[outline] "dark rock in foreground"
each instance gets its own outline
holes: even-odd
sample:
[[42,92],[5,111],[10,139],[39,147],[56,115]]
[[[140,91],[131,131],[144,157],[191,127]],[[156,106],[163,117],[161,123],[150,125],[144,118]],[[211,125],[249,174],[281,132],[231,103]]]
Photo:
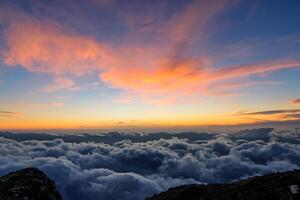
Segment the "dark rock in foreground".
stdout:
[[220,184],[198,185],[188,185],[172,188],[167,191],[146,199],[147,200],[300,200],[300,170],[290,171],[291,172],[276,173],[259,177],[255,177],[229,184]]
[[57,190],[54,181],[48,178],[43,172],[36,168],[27,168],[10,173],[1,177],[0,178],[0,200],[62,200],[61,196]]

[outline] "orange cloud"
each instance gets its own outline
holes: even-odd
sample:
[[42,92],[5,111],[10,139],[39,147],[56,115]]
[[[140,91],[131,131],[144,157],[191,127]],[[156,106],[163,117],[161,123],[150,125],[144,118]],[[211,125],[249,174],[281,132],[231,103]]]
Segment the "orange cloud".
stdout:
[[295,104],[300,104],[300,99],[296,99],[291,102]]
[[55,23],[49,21],[39,22],[33,19],[13,23],[6,31],[5,37],[8,48],[4,55],[4,64],[11,66],[20,65],[29,71],[56,74],[70,74],[79,75],[89,73],[99,67],[104,66],[110,58],[110,53],[106,46],[90,38],[86,38],[72,33],[68,33],[63,31],[62,27]]
[[[203,61],[195,60],[188,60],[182,63],[178,63],[176,66],[169,65],[166,61],[155,66],[159,66],[156,70],[148,72],[144,70],[139,70],[120,71],[114,68],[105,71],[100,75],[101,79],[118,88],[123,88],[142,93],[149,96],[152,94],[156,95],[161,94],[169,94],[166,96],[170,96],[170,92],[179,95],[185,95],[206,91],[210,88],[209,83],[216,82],[224,89],[225,86],[219,81],[238,78],[246,76],[288,68],[300,67],[300,61],[283,61],[275,63],[265,63],[258,65],[252,65],[233,67],[229,67],[225,69],[214,69],[210,66],[210,62],[203,59]],[[244,83],[242,84],[233,86],[236,88],[248,86],[254,86],[258,84]],[[232,87],[233,85],[227,87]]]

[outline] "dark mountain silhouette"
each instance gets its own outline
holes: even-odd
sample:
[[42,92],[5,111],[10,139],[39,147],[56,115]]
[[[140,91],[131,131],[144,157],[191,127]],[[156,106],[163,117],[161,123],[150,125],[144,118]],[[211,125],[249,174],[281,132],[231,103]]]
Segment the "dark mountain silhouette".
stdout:
[[0,177],[0,199],[3,200],[62,200],[61,196],[57,190],[54,181],[48,178],[43,172],[36,168],[28,168],[19,170]]
[[173,188],[169,189],[168,191],[157,194],[145,200],[300,200],[300,170],[289,171],[291,172],[276,173],[272,174],[258,177],[254,177],[250,178],[240,181],[228,184],[219,184],[197,185],[186,185]]

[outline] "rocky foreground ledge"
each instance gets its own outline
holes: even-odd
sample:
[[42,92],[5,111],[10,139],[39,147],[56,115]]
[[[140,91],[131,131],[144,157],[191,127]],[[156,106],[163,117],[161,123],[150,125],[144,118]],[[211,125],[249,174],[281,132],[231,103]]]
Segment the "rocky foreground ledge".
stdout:
[[0,200],[62,200],[61,196],[57,190],[54,181],[47,177],[47,175],[40,170],[36,168],[28,168],[19,170],[0,177]]
[[157,194],[145,200],[300,200],[300,170],[290,171],[291,172],[276,173],[259,177],[255,177],[229,184],[220,184],[198,185],[189,185],[181,186],[169,189],[168,191]]

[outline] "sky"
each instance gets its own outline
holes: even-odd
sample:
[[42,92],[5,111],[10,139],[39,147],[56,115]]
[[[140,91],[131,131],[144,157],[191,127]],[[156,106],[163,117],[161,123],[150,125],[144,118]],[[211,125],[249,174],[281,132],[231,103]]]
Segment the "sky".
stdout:
[[283,1],[271,0],[260,1],[216,0],[209,1],[195,0],[152,0],[75,0],[1,0],[0,5],[0,129],[92,129],[101,128],[105,129],[124,128],[136,129],[143,128],[171,129],[178,128],[218,126],[280,126],[296,127],[300,125],[300,20],[300,2],[296,0]]

